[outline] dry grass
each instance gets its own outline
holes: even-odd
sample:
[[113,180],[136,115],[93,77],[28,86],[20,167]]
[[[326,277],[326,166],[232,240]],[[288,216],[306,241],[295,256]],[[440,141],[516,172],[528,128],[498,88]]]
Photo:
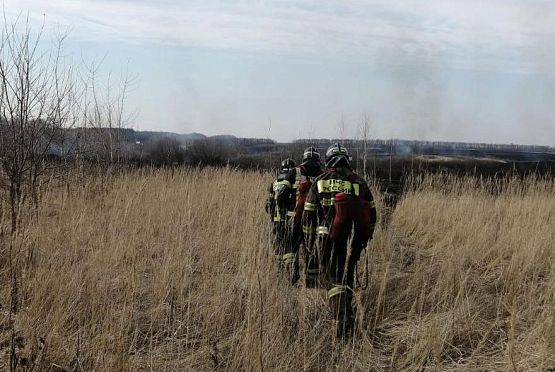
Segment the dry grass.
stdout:
[[[491,185],[476,186],[470,182],[424,180],[400,202],[389,227],[379,229],[368,253],[371,271],[368,290],[358,291],[361,332],[346,344],[335,340],[323,290],[292,288],[279,281],[269,249],[269,222],[262,209],[269,177],[255,173],[207,169],[175,171],[148,171],[105,179],[91,178],[82,186],[47,191],[39,218],[15,238],[12,245],[5,236],[0,247],[0,370],[9,367],[10,331],[14,328],[19,369],[50,370],[355,370],[491,370],[544,371],[555,368],[555,187],[552,181],[531,180],[524,189],[515,183],[496,196],[490,193]],[[17,301],[13,327],[10,321],[10,302],[15,284]],[[10,280],[8,254],[11,245],[17,282]]]

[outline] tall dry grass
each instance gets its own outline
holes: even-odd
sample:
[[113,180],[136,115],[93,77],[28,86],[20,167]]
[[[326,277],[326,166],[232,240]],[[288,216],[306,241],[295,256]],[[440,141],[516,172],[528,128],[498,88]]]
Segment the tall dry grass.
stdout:
[[368,289],[357,291],[360,332],[348,342],[337,341],[323,290],[292,288],[278,278],[270,249],[270,225],[262,209],[269,176],[226,169],[147,171],[112,177],[94,177],[46,192],[38,217],[14,238],[4,236],[1,247],[0,370],[9,368],[9,350],[13,349],[20,370],[305,370],[488,370],[545,371],[555,367],[555,186],[553,181],[531,180],[524,185],[515,182],[501,189],[480,182],[430,179],[420,180],[398,205],[388,226],[379,228],[366,256],[370,268]]

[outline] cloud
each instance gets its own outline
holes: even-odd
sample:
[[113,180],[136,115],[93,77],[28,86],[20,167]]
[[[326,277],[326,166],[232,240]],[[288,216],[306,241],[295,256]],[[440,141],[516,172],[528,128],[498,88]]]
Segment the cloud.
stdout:
[[48,23],[65,26],[72,25],[72,37],[83,40],[163,43],[177,45],[314,56],[365,61],[378,59],[380,63],[435,63],[447,60],[461,67],[525,70],[532,64],[536,67],[549,68],[555,60],[555,49],[548,41],[555,37],[555,3],[536,0],[491,0],[487,2],[475,0],[444,1],[392,0],[301,0],[255,1],[192,0],[185,2],[174,0],[148,1],[73,0],[5,0],[8,13],[29,12],[33,19],[42,20],[42,14],[46,14]]
[[[311,133],[312,123],[317,123],[320,135],[333,135],[339,116],[358,118],[361,112],[370,112],[377,135],[414,138],[551,143],[555,135],[552,110],[555,99],[555,2],[544,0],[225,0],[3,0],[9,18],[28,13],[32,23],[63,30],[71,27],[71,41],[94,41],[86,46],[111,42],[110,48],[131,45],[125,50],[155,50],[157,55],[139,53],[133,66],[149,81],[136,96],[137,106],[143,108],[138,123],[145,128],[155,125],[167,125],[166,130],[199,130],[212,133],[227,132],[233,127],[240,135],[266,135],[269,117],[279,129],[279,139],[290,139],[302,133]],[[164,73],[175,65],[181,67],[170,74]],[[178,127],[183,120],[189,123],[187,129]],[[223,86],[221,76],[229,83]]]

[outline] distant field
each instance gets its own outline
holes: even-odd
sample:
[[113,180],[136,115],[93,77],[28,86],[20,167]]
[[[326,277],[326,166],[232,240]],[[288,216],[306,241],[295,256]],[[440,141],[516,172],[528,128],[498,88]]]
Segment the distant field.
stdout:
[[[37,220],[23,214],[27,227],[12,239],[6,232],[0,240],[0,371],[8,368],[11,349],[20,370],[135,370],[231,370],[240,371],[301,370],[378,371],[417,370],[546,371],[555,369],[555,181],[533,179],[500,185],[478,179],[424,176],[402,196],[386,227],[382,222],[362,261],[359,278],[363,281],[364,260],[369,259],[368,289],[357,288],[359,333],[347,343],[337,341],[323,290],[292,288],[278,280],[270,250],[269,221],[263,210],[269,174],[225,169],[198,170],[144,170],[123,175],[69,179],[67,186],[45,189]],[[381,194],[375,190],[382,218],[385,212]]]

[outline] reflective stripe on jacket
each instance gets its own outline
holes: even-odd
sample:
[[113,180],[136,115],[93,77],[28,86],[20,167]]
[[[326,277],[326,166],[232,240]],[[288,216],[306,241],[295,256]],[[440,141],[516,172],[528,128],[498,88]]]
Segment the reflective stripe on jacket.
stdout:
[[365,180],[347,168],[333,168],[328,170],[318,177],[315,183],[312,184],[305,203],[302,220],[303,230],[308,249],[312,249],[315,241],[316,236],[326,236],[330,234],[330,229],[335,217],[335,198],[337,194],[341,193],[363,199],[369,203],[371,207],[370,217],[372,234],[376,222],[377,216],[372,194]]

